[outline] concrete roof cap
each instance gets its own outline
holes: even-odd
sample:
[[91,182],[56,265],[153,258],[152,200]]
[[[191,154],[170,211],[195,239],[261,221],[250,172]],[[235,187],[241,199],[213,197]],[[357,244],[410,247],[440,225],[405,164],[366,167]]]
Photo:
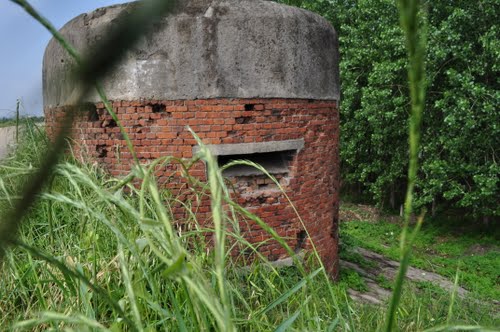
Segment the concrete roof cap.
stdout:
[[[142,98],[164,100],[228,97],[241,98],[294,98],[339,100],[338,44],[336,32],[325,19],[308,11],[268,1],[256,0],[186,0],[175,11],[153,27],[152,33],[146,35],[125,56],[103,83],[106,93],[111,100],[134,100]],[[43,63],[44,107],[63,106],[74,88],[69,72],[73,62],[56,41],[52,40],[47,47]],[[109,26],[123,10],[133,9],[133,3],[106,7],[74,18],[61,29],[62,34],[81,52],[101,38]],[[97,94],[88,96],[88,101],[98,101]]]

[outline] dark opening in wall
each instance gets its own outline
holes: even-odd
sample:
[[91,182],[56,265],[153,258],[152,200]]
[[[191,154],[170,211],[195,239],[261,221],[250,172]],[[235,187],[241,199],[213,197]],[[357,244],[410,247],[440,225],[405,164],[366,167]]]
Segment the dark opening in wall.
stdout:
[[161,113],[166,111],[166,105],[157,103],[150,103],[146,105],[149,106],[152,108],[152,112],[155,113]]
[[239,124],[246,124],[253,123],[255,122],[255,118],[250,116],[241,116],[243,117],[239,117],[235,118],[236,123]]
[[[248,160],[260,165],[264,168],[271,174],[283,174],[289,172],[289,165],[293,158],[297,150],[288,150],[284,151],[279,151],[260,153],[246,154],[224,155],[218,156],[218,163],[220,168],[234,160]],[[253,166],[245,165],[236,165],[223,170],[223,175],[227,177],[242,176],[255,175],[264,174],[259,170]]]
[[304,245],[306,240],[307,234],[305,230],[302,230],[297,233],[297,241],[294,250],[296,253],[300,251],[300,250],[304,248]]
[[113,119],[107,119],[103,121],[101,126],[104,128],[113,128],[117,127],[117,124],[115,120]]
[[99,119],[99,115],[97,109],[95,105],[90,103],[87,103],[83,105],[83,110],[85,110],[87,111],[88,121],[93,122],[98,121]]
[[246,104],[244,105],[245,111],[250,111],[254,110],[254,106],[256,105],[253,104]]
[[107,157],[108,152],[107,147],[106,145],[97,145],[96,148],[97,157],[99,158],[103,158]]
[[281,116],[281,110],[277,109],[272,109],[271,114],[273,116]]

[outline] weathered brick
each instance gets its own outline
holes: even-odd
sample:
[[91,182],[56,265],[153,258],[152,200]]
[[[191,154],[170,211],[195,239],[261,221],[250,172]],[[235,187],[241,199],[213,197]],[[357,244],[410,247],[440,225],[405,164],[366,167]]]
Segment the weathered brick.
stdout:
[[[322,101],[298,99],[233,99],[220,98],[203,100],[163,100],[112,101],[113,108],[126,131],[130,136],[142,164],[163,156],[190,158],[196,141],[185,128],[188,124],[199,136],[205,144],[265,142],[304,138],[305,146],[293,159],[286,175],[276,175],[303,219],[328,270],[335,274],[337,268],[338,186],[338,151],[339,129],[337,105],[335,101]],[[231,183],[236,189],[234,200],[254,212],[286,239],[287,243],[294,249],[300,242],[305,250],[311,248],[308,238],[300,241],[297,237],[302,229],[302,225],[284,197],[273,182],[263,176],[232,178]],[[85,159],[87,153],[102,164],[112,176],[122,176],[128,173],[133,164],[132,157],[118,127],[103,127],[102,122],[111,120],[102,103],[96,103],[99,121],[92,121],[86,116],[79,116],[74,126],[75,153]],[[284,257],[286,252],[257,224],[249,219],[240,223],[243,233],[252,244],[267,240],[259,249],[261,253],[271,259]],[[188,180],[181,178],[180,165],[175,163],[155,171],[159,185],[171,190],[182,199],[192,199]],[[59,127],[58,120],[64,117],[64,107],[45,109],[47,131],[51,136],[56,135]],[[196,211],[198,221],[210,223],[210,201],[205,198],[200,201]],[[206,166],[199,161],[190,171],[190,176],[206,181]],[[181,206],[177,206],[173,214],[180,225],[187,216]],[[154,104],[166,105],[165,111],[153,113]],[[240,254],[235,248],[234,258]]]

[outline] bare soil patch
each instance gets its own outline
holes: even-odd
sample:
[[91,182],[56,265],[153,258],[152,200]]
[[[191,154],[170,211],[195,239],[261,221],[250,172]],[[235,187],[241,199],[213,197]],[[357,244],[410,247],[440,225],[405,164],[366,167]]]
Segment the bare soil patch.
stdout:
[[465,253],[467,255],[484,255],[490,252],[499,252],[500,254],[500,247],[493,245],[487,245],[475,244],[471,246],[470,246]]
[[341,222],[358,221],[366,221],[375,223],[382,219],[391,222],[401,222],[401,217],[397,215],[393,215],[385,213],[378,208],[372,205],[356,204],[342,202],[340,203],[341,207],[339,213],[339,218]]
[[380,215],[380,211],[376,207],[368,205],[357,204],[353,204],[341,202],[341,206],[339,214],[339,218],[341,222],[348,221],[354,221],[352,220],[361,221],[366,221],[375,222],[379,220]]

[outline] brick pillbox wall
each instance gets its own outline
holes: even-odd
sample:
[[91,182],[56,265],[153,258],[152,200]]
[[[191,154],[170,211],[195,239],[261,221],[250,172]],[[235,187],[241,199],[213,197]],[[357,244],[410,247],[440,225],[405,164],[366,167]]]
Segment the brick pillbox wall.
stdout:
[[[267,142],[304,139],[304,146],[290,161],[287,172],[272,174],[277,177],[303,219],[314,242],[329,270],[334,274],[338,239],[337,230],[338,190],[338,156],[339,124],[336,102],[293,99],[220,99],[184,101],[113,101],[113,108],[130,138],[141,162],[167,156],[191,159],[196,142],[186,128],[188,124],[206,144],[225,144]],[[305,241],[304,231],[292,208],[274,183],[263,175],[233,176],[236,188],[235,201],[260,217],[295,249],[309,248],[309,241]],[[106,112],[102,103],[98,103],[79,116],[73,131],[76,155],[88,155],[99,162],[111,175],[120,176],[130,171],[133,161],[117,125]],[[187,184],[180,181],[180,177],[174,175],[180,170],[170,168],[157,173],[159,184],[169,187],[183,198],[188,190]],[[240,227],[250,243],[266,241],[271,237],[254,222],[242,221]],[[259,251],[271,260],[287,257],[285,250],[275,241],[268,241]],[[64,108],[45,109],[47,128],[51,136],[57,128],[57,122],[64,114]],[[199,162],[189,173],[205,181],[205,166]],[[204,213],[209,214],[209,202],[205,201],[198,216],[202,221]],[[185,215],[180,211],[175,217],[181,224]]]
[[[129,136],[140,161],[146,163],[161,157],[171,156],[188,160],[196,151],[195,141],[187,129],[187,125],[195,132],[217,157],[220,166],[234,159],[249,159],[261,164],[276,177],[297,209],[312,238],[308,238],[293,209],[274,183],[264,175],[244,167],[230,168],[222,174],[230,181],[234,200],[258,216],[278,233],[294,250],[310,249],[312,239],[330,275],[335,278],[338,272],[338,234],[339,122],[337,105],[339,100],[338,45],[336,32],[326,20],[310,12],[270,1],[252,0],[185,0],[180,2],[174,13],[155,25],[150,33],[128,52],[102,83],[117,115]],[[87,107],[80,113],[72,129],[75,153],[96,161],[114,176],[124,176],[134,163],[117,125],[106,112],[97,95],[92,93],[85,98]],[[58,129],[58,123],[76,86],[71,77],[72,61],[64,50],[53,39],[46,48],[43,65],[43,89],[47,131],[52,137]],[[121,13],[134,10],[134,3],[102,8],[76,17],[59,30],[81,53],[102,37]],[[242,220],[240,230],[250,243],[262,243],[258,250],[271,260],[286,258],[285,250],[276,242],[254,222]],[[186,178],[182,176],[179,163],[173,163],[155,171],[160,187],[167,188],[181,200],[194,201]],[[198,222],[211,223],[210,202],[203,198],[196,207]],[[200,160],[190,168],[189,175],[206,181],[206,167]],[[184,210],[174,206],[173,211],[176,223],[185,227],[189,222]],[[234,254],[244,258],[248,253],[235,250]]]

